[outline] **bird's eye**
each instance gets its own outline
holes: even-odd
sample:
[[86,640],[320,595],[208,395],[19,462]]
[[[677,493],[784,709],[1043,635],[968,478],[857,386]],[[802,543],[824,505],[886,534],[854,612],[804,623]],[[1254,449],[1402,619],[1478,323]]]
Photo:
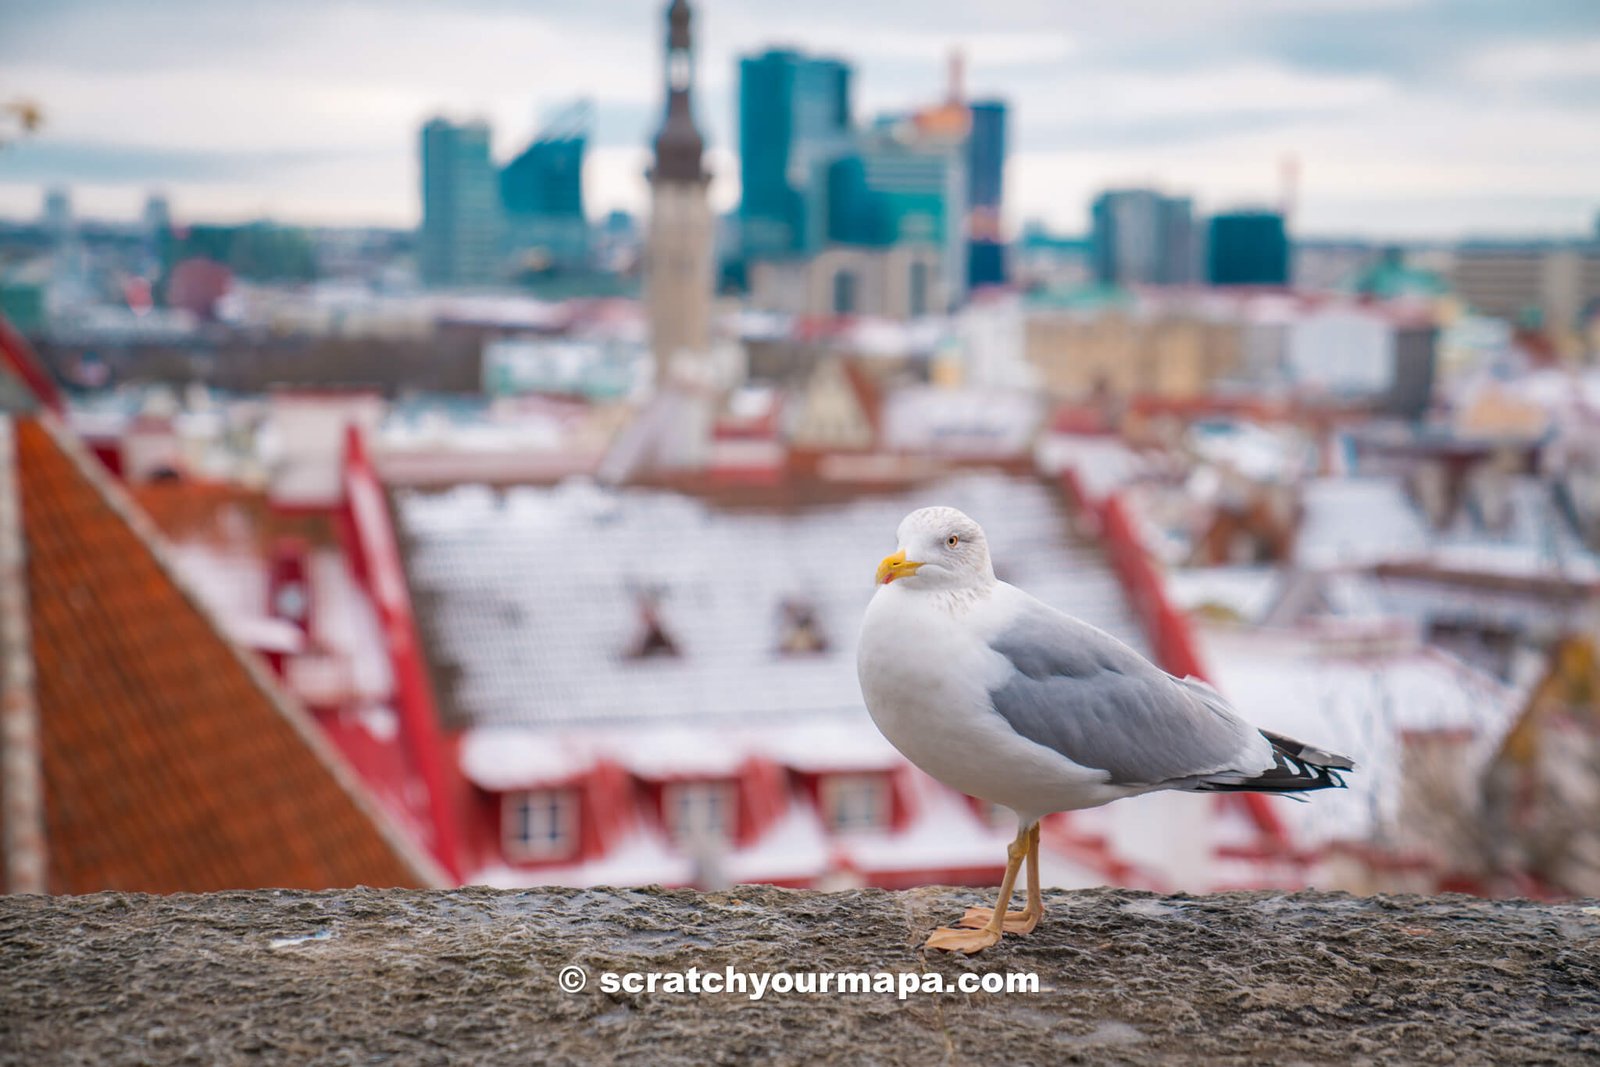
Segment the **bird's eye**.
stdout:
[[946,545],[951,548],[955,548],[959,543],[959,537],[955,534],[950,534],[945,541]]

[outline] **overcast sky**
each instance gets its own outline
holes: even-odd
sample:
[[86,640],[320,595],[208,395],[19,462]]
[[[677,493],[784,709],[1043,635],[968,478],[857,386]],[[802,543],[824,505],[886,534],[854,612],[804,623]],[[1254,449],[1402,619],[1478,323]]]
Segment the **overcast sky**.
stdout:
[[[1292,151],[1301,161],[1300,233],[1439,236],[1590,231],[1600,208],[1600,0],[985,0],[810,0],[700,0],[697,114],[711,144],[714,201],[723,209],[737,203],[735,56],[780,43],[839,56],[855,64],[857,119],[941,96],[949,47],[966,49],[971,94],[1005,96],[1014,108],[1006,193],[1009,224],[1038,217],[1063,230],[1082,231],[1093,192],[1110,184],[1150,183],[1194,195],[1205,210],[1277,198],[1280,159]],[[0,151],[0,215],[35,215],[44,182],[70,183],[80,214],[133,217],[148,190],[167,191],[179,220],[272,217],[285,221],[413,224],[418,217],[417,125],[434,112],[488,117],[500,160],[515,154],[550,110],[579,95],[595,101],[596,133],[586,176],[589,212],[644,206],[644,144],[660,110],[661,3],[656,0],[272,0],[0,0],[0,99],[29,96],[45,108],[47,127],[30,141]]]

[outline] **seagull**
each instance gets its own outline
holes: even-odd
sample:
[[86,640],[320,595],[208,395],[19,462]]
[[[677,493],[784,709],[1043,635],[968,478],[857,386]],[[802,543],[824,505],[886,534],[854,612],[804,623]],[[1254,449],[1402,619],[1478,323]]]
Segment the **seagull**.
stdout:
[[[1295,793],[1344,785],[1341,772],[1355,769],[1351,760],[1257,728],[1245,721],[1215,689],[1198,679],[1173,677],[1115,638],[996,578],[983,528],[956,508],[934,507],[911,512],[898,527],[898,550],[878,564],[876,591],[866,611],[859,643],[858,674],[865,703],[878,729],[913,764],[953,789],[1010,809],[1018,819],[996,908],[970,908],[956,927],[933,930],[924,947],[971,954],[999,942],[1003,932],[1028,934],[1043,915],[1038,864],[1039,820],[1050,813],[1083,809],[1158,790]],[[1027,902],[1024,912],[1007,912],[1020,868],[1027,859]]]

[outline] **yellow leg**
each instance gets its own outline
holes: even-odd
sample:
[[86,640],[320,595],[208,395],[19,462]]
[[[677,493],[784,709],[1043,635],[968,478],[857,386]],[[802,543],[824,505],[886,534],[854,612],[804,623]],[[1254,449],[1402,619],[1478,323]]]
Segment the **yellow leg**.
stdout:
[[998,942],[1001,938],[1003,926],[1002,917],[1013,892],[1018,871],[1029,850],[1030,833],[1023,829],[1008,847],[1008,860],[996,907],[991,914],[989,921],[981,929],[939,928],[933,931],[925,943],[925,948],[973,954]]
[[[1005,933],[1024,934],[1031,932],[1043,916],[1043,909],[1038,856],[1039,852],[1040,826],[1035,822],[1028,832],[1027,871],[1027,904],[1022,912],[1007,911],[1004,916],[1002,927]],[[986,907],[971,907],[956,925],[967,928],[982,928],[992,920],[994,909]]]

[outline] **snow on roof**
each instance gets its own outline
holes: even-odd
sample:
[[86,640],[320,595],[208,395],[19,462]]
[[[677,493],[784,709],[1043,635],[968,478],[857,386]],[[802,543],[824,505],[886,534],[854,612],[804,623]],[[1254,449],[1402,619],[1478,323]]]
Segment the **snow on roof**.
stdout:
[[1257,726],[1354,759],[1357,769],[1346,775],[1347,790],[1313,793],[1306,804],[1273,804],[1302,845],[1372,838],[1395,826],[1401,794],[1401,733],[1408,731],[1467,729],[1485,738],[1496,738],[1508,728],[1521,704],[1519,693],[1436,648],[1419,647],[1357,658],[1322,651],[1314,639],[1288,634],[1200,627],[1199,633],[1214,682],[1245,718]]
[[1567,612],[1553,609],[1547,593],[1530,584],[1521,594],[1505,589],[1475,587],[1469,584],[1440,580],[1425,573],[1418,575],[1390,574],[1374,580],[1378,602],[1384,612],[1396,617],[1412,619],[1424,624],[1430,620],[1468,621],[1473,627],[1500,628],[1530,634],[1560,630],[1571,622]]
[[256,651],[289,654],[298,654],[303,648],[304,636],[298,626],[284,620],[267,616],[235,617],[224,619],[223,624],[230,638],[243,646]]
[[1550,486],[1536,477],[1517,477],[1508,481],[1508,522],[1504,529],[1489,531],[1479,526],[1465,510],[1437,537],[1432,559],[1441,566],[1504,575],[1563,577],[1580,581],[1600,580],[1600,560],[1587,546],[1555,504]]
[[528,296],[495,294],[491,295],[448,295],[434,298],[434,316],[441,321],[501,327],[540,329],[557,329],[565,326],[572,320],[573,308],[569,304],[545,302]]
[[[67,419],[69,425],[78,436],[91,440],[120,440],[133,420],[133,413],[122,406],[113,407],[102,402],[96,407],[86,407],[75,398],[73,404],[68,410]],[[112,393],[120,401],[121,397]]]
[[[219,546],[198,539],[169,542],[168,551],[180,575],[238,643],[257,650],[296,654],[306,650],[303,635],[296,625],[268,615],[268,564],[247,541]],[[307,559],[314,641],[335,653],[348,665],[355,696],[375,700],[385,699],[393,693],[393,678],[383,634],[370,600],[357,586],[340,551],[329,549],[314,550]]]
[[1412,503],[1398,480],[1387,478],[1324,478],[1307,481],[1302,498],[1304,512],[1295,547],[1296,563],[1313,568],[1327,568],[1425,556],[1430,542],[1425,518]]
[[767,758],[802,773],[887,771],[902,764],[903,759],[864,714],[813,717],[763,728],[758,747]]
[[1189,567],[1169,569],[1166,574],[1166,588],[1169,598],[1175,606],[1185,611],[1192,611],[1208,605],[1224,607],[1244,620],[1258,620],[1268,611],[1279,594],[1284,578],[1276,567],[1251,565],[1246,566]]
[[224,620],[265,617],[268,603],[268,570],[258,554],[245,545],[220,547],[196,540],[169,542],[168,552],[184,581],[217,617]]
[[589,742],[585,739],[563,735],[559,736],[513,728],[487,728],[467,731],[462,739],[458,759],[460,770],[469,781],[485,790],[501,792],[564,781],[586,772],[593,766],[594,759]]
[[1590,582],[1600,581],[1600,564],[1590,552],[1562,555],[1551,551],[1547,546],[1523,543],[1501,543],[1485,540],[1475,543],[1442,544],[1432,552],[1432,561],[1444,569],[1514,577],[1535,577],[1564,578],[1571,581]]
[[887,772],[903,766],[905,761],[879,733],[864,710],[818,714],[789,721],[760,720],[730,727],[724,723],[671,722],[658,726],[633,724],[552,730],[507,726],[479,727],[464,732],[460,768],[471,782],[489,791],[505,791],[567,780],[590,769],[597,759],[606,758],[644,779],[699,778],[732,778],[749,759],[763,758],[802,773]]
[[311,553],[308,561],[309,583],[313,600],[311,616],[315,639],[339,654],[350,666],[352,687],[357,695],[371,699],[387,699],[394,691],[393,674],[383,630],[371,600],[356,582],[344,555],[337,550],[323,549]]
[[727,743],[717,731],[696,728],[687,724],[669,723],[661,726],[648,726],[612,732],[619,735],[617,749],[614,754],[620,763],[634,775],[649,780],[662,780],[676,778],[730,778],[736,775],[746,756],[739,745]]
[[1041,469],[1056,472],[1072,469],[1076,471],[1081,485],[1092,500],[1097,501],[1140,477],[1149,467],[1148,461],[1119,438],[1105,435],[1046,434],[1041,436],[1037,449],[1037,458]]
[[948,336],[949,324],[945,319],[929,317],[906,322],[860,315],[847,326],[848,341],[854,354],[865,357],[893,357],[932,352]]
[[1304,514],[1296,545],[1296,561],[1304,567],[1327,568],[1395,561],[1427,561],[1446,568],[1500,575],[1562,577],[1582,581],[1600,580],[1600,561],[1557,511],[1548,486],[1533,477],[1516,478],[1507,483],[1509,523],[1501,530],[1486,530],[1464,508],[1445,531],[1432,531],[1398,479],[1385,477],[1315,479],[1306,484],[1303,498]]
[[732,391],[728,398],[727,413],[730,418],[742,421],[758,420],[768,417],[781,401],[781,395],[775,387],[764,385],[746,385]]
[[792,316],[776,312],[746,308],[742,308],[735,313],[723,317],[723,321],[730,324],[735,335],[745,340],[779,340],[789,338],[793,328]]
[[379,428],[378,445],[380,452],[418,451],[488,452],[509,451],[551,451],[567,446],[574,426],[584,421],[580,407],[560,402],[544,404],[526,403],[488,407],[475,405],[413,404],[395,407]]
[[1315,451],[1310,442],[1298,429],[1283,427],[1268,427],[1250,421],[1229,419],[1212,419],[1193,423],[1186,434],[1187,444],[1199,457],[1209,462],[1233,469],[1255,481],[1289,483],[1310,468],[1315,458]]
[[[433,495],[409,490],[397,495],[398,522],[408,549],[408,569],[431,658],[453,682],[440,697],[460,725],[569,725],[714,716],[813,715],[821,711],[861,709],[854,646],[877,560],[894,548],[894,530],[907,511],[930,504],[956,505],[985,524],[1000,576],[1140,647],[1144,640],[1112,574],[1096,551],[1073,546],[1053,492],[1038,481],[977,471],[911,491],[789,511],[733,511],[678,493],[640,488],[611,493],[582,482],[494,491],[470,485]],[[819,653],[785,656],[777,651],[783,604],[799,598],[811,608],[828,646]],[[663,626],[681,654],[634,659],[628,653],[642,635],[642,597],[656,599]]]
[[1508,381],[1495,382],[1496,386],[1552,412],[1566,412],[1581,408],[1600,411],[1600,373],[1593,369],[1571,370],[1564,368],[1537,368]]
[[1026,452],[1045,412],[1040,398],[1030,393],[1008,390],[911,386],[894,390],[887,398],[882,417],[884,446],[893,450],[942,453],[953,455],[1010,456]]

